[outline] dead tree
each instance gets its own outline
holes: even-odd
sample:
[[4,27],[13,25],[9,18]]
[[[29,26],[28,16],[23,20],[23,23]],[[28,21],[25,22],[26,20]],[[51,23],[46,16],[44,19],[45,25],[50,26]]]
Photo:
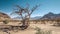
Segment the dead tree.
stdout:
[[40,6],[38,5],[34,6],[30,11],[29,9],[29,5],[28,3],[26,8],[22,8],[21,6],[17,5],[15,6],[19,9],[18,10],[13,12],[12,15],[14,13],[19,15],[20,17],[21,15],[22,20],[22,24],[21,28],[24,29],[26,29],[29,25],[29,20],[31,15],[34,11],[34,10],[38,9],[36,8]]

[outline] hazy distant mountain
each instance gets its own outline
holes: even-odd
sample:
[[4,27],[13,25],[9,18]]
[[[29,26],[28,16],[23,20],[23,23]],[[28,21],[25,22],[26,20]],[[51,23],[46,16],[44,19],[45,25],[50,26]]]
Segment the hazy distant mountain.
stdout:
[[[46,19],[51,20],[60,19],[60,14],[55,14],[51,12],[48,12],[50,13],[43,15],[45,16],[40,17],[42,16],[31,17],[30,20],[45,20]],[[21,19],[21,17],[16,17],[13,19]]]
[[49,14],[44,15],[41,19],[50,19],[50,20],[54,19],[58,19],[59,18],[60,20],[60,14],[55,14],[51,12],[47,13]]
[[37,16],[35,17],[31,17],[30,20],[37,20],[41,18],[41,16]]
[[18,20],[22,18],[20,17],[15,17],[13,18],[12,19]]
[[[35,17],[31,17],[30,20],[36,20],[41,18],[41,16],[37,16]],[[21,17],[15,17],[12,19],[21,19]]]

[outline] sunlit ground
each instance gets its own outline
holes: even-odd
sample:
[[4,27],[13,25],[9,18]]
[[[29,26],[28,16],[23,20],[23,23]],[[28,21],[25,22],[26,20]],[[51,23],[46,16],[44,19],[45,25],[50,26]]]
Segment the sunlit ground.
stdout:
[[[49,24],[48,25],[46,24],[30,24],[29,28],[25,29],[27,30],[22,30],[14,31],[10,31],[9,30],[10,34],[35,34],[36,32],[37,31],[33,29],[36,27],[38,27],[44,30],[51,30],[52,32],[52,34],[60,34],[60,27],[56,27]],[[8,34],[6,32],[0,31],[0,34]]]

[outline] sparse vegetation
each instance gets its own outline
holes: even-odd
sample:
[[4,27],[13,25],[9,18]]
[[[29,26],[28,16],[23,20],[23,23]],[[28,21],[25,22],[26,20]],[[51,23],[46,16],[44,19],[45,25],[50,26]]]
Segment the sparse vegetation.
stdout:
[[4,24],[8,24],[10,22],[8,20],[4,20],[3,22]]
[[60,26],[60,20],[57,20],[56,23],[53,24],[53,26]]
[[50,31],[45,31],[37,27],[36,28],[35,30],[37,31],[36,34],[51,34],[53,33],[49,30]]

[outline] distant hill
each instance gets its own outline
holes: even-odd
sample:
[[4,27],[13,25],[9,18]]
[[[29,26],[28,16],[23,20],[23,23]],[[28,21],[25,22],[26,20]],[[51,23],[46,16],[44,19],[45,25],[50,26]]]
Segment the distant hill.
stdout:
[[[45,16],[41,16],[31,17],[30,20],[60,20],[60,14],[55,14],[51,12],[48,12],[50,13],[43,15]],[[14,17],[16,18],[12,18],[15,19],[21,19],[21,17]]]
[[7,14],[0,12],[0,19],[10,18]]
[[[41,18],[41,16],[37,16],[35,17],[31,17],[30,20],[37,20]],[[15,17],[12,19],[19,20],[20,19],[21,21],[21,17]]]
[[37,16],[35,17],[31,17],[30,20],[37,20],[41,18],[41,16]]
[[45,15],[41,18],[39,19],[45,20],[46,19],[51,20],[55,20],[58,19],[56,20],[60,19],[60,14],[55,14],[51,12],[49,12],[49,13]]
[[11,19],[17,20],[21,20],[21,17],[15,17]]

